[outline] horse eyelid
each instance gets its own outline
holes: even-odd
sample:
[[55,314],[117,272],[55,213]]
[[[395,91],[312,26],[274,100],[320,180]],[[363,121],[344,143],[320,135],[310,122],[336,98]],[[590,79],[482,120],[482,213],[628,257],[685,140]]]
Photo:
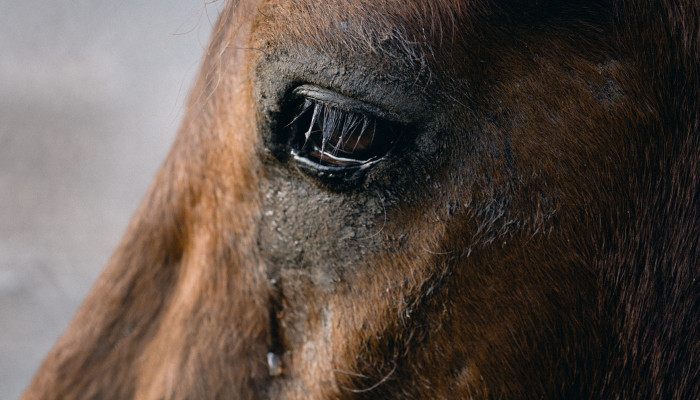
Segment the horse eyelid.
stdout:
[[314,85],[305,84],[298,87],[292,91],[292,95],[315,102],[333,106],[345,111],[359,114],[393,123],[406,124],[410,122],[399,116],[386,110],[385,108],[338,93],[337,92],[321,88]]

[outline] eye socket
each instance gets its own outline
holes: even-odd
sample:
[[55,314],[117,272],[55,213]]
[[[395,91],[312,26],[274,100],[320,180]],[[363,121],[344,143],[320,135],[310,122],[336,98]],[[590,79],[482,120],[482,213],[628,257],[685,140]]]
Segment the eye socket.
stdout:
[[293,119],[287,124],[288,134],[291,139],[291,152],[295,160],[306,166],[322,172],[349,172],[367,167],[385,156],[394,146],[399,136],[396,124],[374,115],[367,111],[347,108],[342,105],[323,100],[301,95],[293,106]]

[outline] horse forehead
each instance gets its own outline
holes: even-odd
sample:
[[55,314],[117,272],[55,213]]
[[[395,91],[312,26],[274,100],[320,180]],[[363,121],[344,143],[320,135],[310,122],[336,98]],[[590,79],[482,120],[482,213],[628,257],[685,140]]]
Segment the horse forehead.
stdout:
[[535,43],[550,43],[555,36],[557,41],[565,42],[570,32],[583,29],[594,32],[589,26],[601,25],[601,5],[567,6],[568,2],[540,2],[532,0],[344,0],[297,0],[293,1],[271,0],[250,0],[260,2],[255,13],[251,14],[253,25],[250,47],[258,49],[283,49],[288,53],[304,53],[308,50],[327,55],[340,62],[347,62],[356,58],[361,59],[360,63],[374,62],[373,57],[381,68],[397,68],[411,75],[417,71],[429,71],[449,82],[455,75],[464,75],[465,65],[484,55],[490,55],[496,58],[504,57],[500,51],[521,40],[520,35],[547,36],[546,40]]
[[320,27],[330,21],[359,22],[370,25],[383,24],[399,24],[407,22],[419,22],[423,24],[419,29],[427,29],[456,15],[466,16],[479,13],[487,8],[472,1],[433,0],[331,0],[322,1],[312,0],[282,1],[278,0],[261,0],[261,10],[274,10],[278,14],[265,14],[266,18],[283,19],[290,16],[298,23],[288,26],[279,27],[284,30],[295,29],[311,26]]
[[470,1],[434,0],[330,0],[326,1],[308,0],[293,1],[263,0],[257,14],[256,35],[261,35],[268,39],[279,39],[285,41],[299,41],[309,46],[328,47],[351,47],[359,50],[363,45],[371,51],[387,42],[402,47],[411,47],[429,45],[442,40],[447,32],[454,32],[457,26],[462,30],[470,25],[471,16],[475,17],[485,10]]

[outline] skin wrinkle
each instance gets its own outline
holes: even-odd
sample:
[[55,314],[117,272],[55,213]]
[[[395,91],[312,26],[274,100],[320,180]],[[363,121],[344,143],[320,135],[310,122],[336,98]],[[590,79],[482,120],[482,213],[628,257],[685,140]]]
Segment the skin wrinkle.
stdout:
[[[178,139],[121,245],[73,323],[39,371],[24,398],[238,398],[245,399],[446,398],[571,399],[698,398],[698,299],[700,143],[698,111],[698,5],[649,4],[632,1],[569,1],[345,0],[309,1],[243,0],[229,2],[220,17]],[[332,182],[300,167],[290,155],[289,121],[295,120],[302,97],[292,96],[300,85],[311,85],[370,106],[406,122],[394,151],[350,181]],[[313,110],[325,137],[340,123],[329,102]],[[280,357],[282,374],[269,374],[267,353]]]

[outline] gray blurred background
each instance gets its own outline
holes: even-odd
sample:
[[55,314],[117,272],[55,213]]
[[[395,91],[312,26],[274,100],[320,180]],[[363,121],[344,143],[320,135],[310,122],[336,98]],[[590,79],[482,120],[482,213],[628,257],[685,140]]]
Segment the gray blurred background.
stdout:
[[65,328],[117,244],[175,136],[210,30],[223,1],[211,5],[202,0],[63,0],[20,1],[0,0],[0,399],[18,398],[52,345]]

